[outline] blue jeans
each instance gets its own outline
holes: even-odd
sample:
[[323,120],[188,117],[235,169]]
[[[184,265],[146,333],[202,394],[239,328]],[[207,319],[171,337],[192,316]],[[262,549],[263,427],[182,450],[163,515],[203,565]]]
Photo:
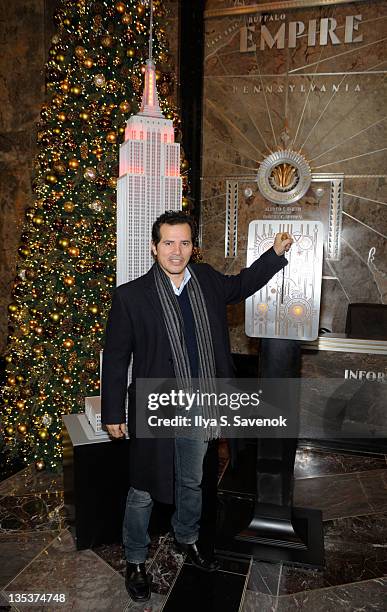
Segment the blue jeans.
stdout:
[[[201,440],[182,438],[175,438],[175,511],[172,517],[172,524],[177,542],[189,544],[196,542],[198,538],[202,504],[202,495],[201,484],[203,472],[203,462],[207,449],[208,443]],[[146,559],[150,540],[148,532],[148,527],[153,505],[152,496],[146,491],[142,491],[131,487],[128,492],[123,526],[123,542],[127,561],[133,563],[143,563]]]

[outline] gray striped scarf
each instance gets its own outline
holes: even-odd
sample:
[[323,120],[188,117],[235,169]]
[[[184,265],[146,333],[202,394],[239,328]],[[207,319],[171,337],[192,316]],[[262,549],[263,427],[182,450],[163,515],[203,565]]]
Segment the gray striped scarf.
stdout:
[[[155,281],[158,294],[162,306],[163,314],[171,349],[176,380],[179,388],[186,391],[195,392],[192,388],[191,369],[184,333],[184,323],[179,303],[171,285],[170,279],[161,268],[157,262],[153,267]],[[201,393],[216,393],[216,388],[214,381],[216,374],[215,359],[212,339],[206,304],[199,282],[191,267],[187,266],[192,277],[186,285],[194,319],[199,360],[199,384]],[[219,437],[220,433],[219,416],[219,409],[215,406],[209,407],[206,401],[202,407],[203,418],[216,418],[218,425],[209,427],[204,430],[204,439],[208,440]]]

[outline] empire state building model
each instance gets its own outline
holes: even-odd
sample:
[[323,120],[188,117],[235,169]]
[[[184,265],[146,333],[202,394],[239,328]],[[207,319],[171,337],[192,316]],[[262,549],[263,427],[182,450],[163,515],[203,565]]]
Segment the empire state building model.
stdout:
[[174,142],[174,131],[172,121],[164,118],[159,105],[156,87],[155,66],[152,60],[150,43],[150,59],[146,61],[145,76],[145,84],[140,112],[130,117],[126,124],[125,141],[120,147],[119,160],[119,177],[117,185],[117,286],[141,276],[148,271],[153,263],[150,247],[150,240],[152,224],[158,216],[167,210],[182,210],[182,180],[180,176],[180,145]]

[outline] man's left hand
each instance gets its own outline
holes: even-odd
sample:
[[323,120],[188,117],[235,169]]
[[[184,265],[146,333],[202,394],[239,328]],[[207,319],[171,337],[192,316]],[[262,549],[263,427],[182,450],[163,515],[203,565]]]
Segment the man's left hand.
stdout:
[[290,234],[287,232],[276,233],[275,240],[273,246],[274,250],[278,256],[280,256],[289,251],[294,241]]

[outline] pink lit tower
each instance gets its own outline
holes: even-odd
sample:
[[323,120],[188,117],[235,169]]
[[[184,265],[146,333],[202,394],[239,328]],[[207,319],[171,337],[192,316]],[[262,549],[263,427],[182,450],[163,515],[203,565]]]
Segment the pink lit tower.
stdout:
[[117,286],[134,279],[148,271],[153,262],[150,247],[151,228],[155,219],[166,210],[182,210],[182,180],[180,176],[180,145],[174,142],[173,122],[163,117],[159,104],[156,86],[155,66],[152,57],[152,26],[153,8],[151,2],[150,15],[149,58],[146,63],[145,74],[145,83],[140,112],[130,117],[126,126],[124,143],[120,146],[119,161],[119,177],[117,185]]

